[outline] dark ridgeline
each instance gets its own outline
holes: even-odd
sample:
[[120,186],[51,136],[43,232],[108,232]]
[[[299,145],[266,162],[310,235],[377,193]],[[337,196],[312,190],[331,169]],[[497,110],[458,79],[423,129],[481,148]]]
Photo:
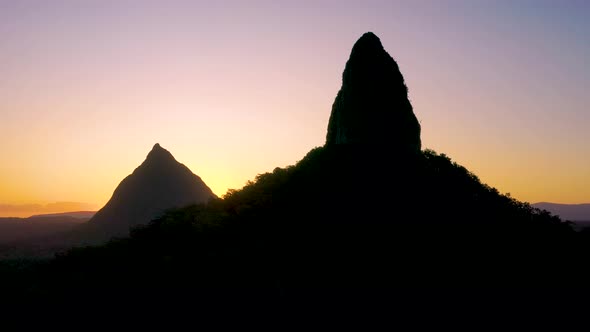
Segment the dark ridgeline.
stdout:
[[[76,249],[58,257],[45,269],[39,287],[47,294],[71,294],[84,297],[94,294],[109,296],[132,291],[145,295],[198,294],[197,299],[207,295],[233,297],[244,295],[249,299],[290,295],[296,289],[340,288],[411,287],[565,286],[574,275],[580,279],[590,274],[579,260],[588,249],[580,234],[558,218],[504,195],[484,184],[473,174],[444,155],[429,150],[420,151],[420,128],[407,97],[407,90],[397,64],[384,50],[376,36],[368,32],[355,44],[343,76],[343,85],[335,101],[329,125],[326,145],[312,150],[296,165],[259,175],[240,190],[231,190],[221,199],[213,199],[207,204],[170,211],[146,226],[134,228],[129,239],[114,241],[102,247]],[[212,194],[191,172],[176,163],[169,153],[156,146],[144,164],[122,183],[106,206],[91,222],[109,227],[126,220],[128,227],[146,219],[172,204],[190,203],[180,198],[209,199]]]
[[419,151],[421,147],[420,132],[420,125],[415,115],[411,104],[408,99],[408,90],[398,66],[392,57],[386,52],[377,36],[370,32],[366,32],[353,46],[350,57],[346,64],[342,78],[342,86],[333,104],[328,128],[326,144],[359,144],[382,145],[395,149],[408,149],[412,151]]
[[117,236],[127,236],[131,227],[145,224],[164,213],[168,209],[203,203],[216,196],[206,184],[186,166],[176,161],[171,153],[156,143],[142,164],[138,167],[117,186],[111,198],[103,208],[99,210],[89,222],[89,228],[98,233],[98,239],[104,240]]
[[41,215],[37,215],[26,218],[4,218],[0,217],[0,259],[5,252],[4,247],[8,247],[45,237],[70,231],[81,225],[89,220],[90,216],[94,212],[87,212],[83,213],[71,213],[71,216],[66,213]]
[[38,218],[59,217],[69,217],[74,218],[81,219],[85,221],[91,219],[96,213],[96,211],[74,211],[70,212],[56,213],[44,214],[34,215],[28,218]]
[[538,202],[540,203],[531,204],[535,207],[551,212],[552,214],[560,216],[563,220],[569,220],[575,222],[585,222],[586,225],[590,220],[590,204],[564,204],[544,202]]

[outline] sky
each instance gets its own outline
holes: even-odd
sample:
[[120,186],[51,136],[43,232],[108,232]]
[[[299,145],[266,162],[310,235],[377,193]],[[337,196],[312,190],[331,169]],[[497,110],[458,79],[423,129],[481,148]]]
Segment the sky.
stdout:
[[332,104],[340,87],[342,71],[355,41],[367,30],[378,34],[386,50],[398,63],[409,89],[409,97],[422,127],[422,146],[445,154],[500,191],[525,202],[585,203],[590,201],[590,60],[590,1],[444,1],[180,1],[0,0],[0,216],[33,214],[39,211],[98,209],[107,202],[119,182],[141,163],[154,144],[159,143],[201,178],[221,197],[229,188],[238,189],[258,174],[296,163],[312,148],[323,145]]

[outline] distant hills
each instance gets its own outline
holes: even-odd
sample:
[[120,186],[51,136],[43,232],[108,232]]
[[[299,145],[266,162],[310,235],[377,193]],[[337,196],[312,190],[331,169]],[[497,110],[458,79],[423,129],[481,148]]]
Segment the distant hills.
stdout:
[[98,207],[93,204],[78,202],[58,201],[60,202],[56,202],[45,204],[6,204],[0,203],[0,216],[5,217],[13,217],[26,218],[31,216],[51,214],[58,214],[64,211],[95,211]]
[[32,216],[28,218],[0,218],[0,248],[4,245],[20,243],[45,237],[58,235],[72,230],[88,221],[95,212],[82,212],[60,213],[56,214]]
[[590,222],[590,204],[564,204],[544,202],[541,202],[533,204],[534,207],[551,212],[553,214],[560,216],[562,219],[577,222],[581,221]]
[[93,217],[96,213],[96,211],[76,211],[72,212],[54,213],[48,214],[44,214],[34,215],[28,218],[38,218],[57,217],[69,217],[81,219],[88,220]]

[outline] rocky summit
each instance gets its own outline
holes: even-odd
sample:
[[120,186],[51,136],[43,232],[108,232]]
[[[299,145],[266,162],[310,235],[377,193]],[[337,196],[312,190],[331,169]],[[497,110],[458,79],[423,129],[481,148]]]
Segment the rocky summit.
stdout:
[[379,38],[371,32],[366,32],[354,45],[344,70],[342,78],[342,86],[333,104],[328,129],[326,145],[346,145],[384,146],[402,151],[417,151],[421,150],[420,126],[408,97],[408,90],[403,77],[396,62],[384,49]]
[[172,154],[156,143],[143,162],[133,173],[124,179],[115,190],[111,199],[88,223],[108,237],[126,235],[130,227],[146,223],[163,213],[168,209],[186,206],[191,204],[204,203],[216,196],[205,183],[187,167],[175,160]]

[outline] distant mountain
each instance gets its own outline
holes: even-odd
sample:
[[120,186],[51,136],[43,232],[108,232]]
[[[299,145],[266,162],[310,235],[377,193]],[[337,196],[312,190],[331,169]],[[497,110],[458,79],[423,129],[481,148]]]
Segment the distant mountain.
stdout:
[[538,203],[532,204],[534,207],[551,212],[551,213],[560,216],[563,220],[578,221],[590,221],[590,203],[584,204],[564,204],[544,202],[540,202]]
[[196,175],[184,165],[175,160],[171,153],[156,143],[143,163],[121,182],[115,190],[111,198],[103,208],[99,210],[89,222],[89,227],[103,238],[109,238],[115,236],[127,236],[130,228],[139,225],[146,224],[151,220],[164,213],[167,209],[182,207],[193,204],[204,203],[216,196],[200,177]]
[[73,202],[62,201],[46,204],[36,204],[32,203],[26,204],[4,204],[0,203],[0,217],[11,217],[26,218],[32,216],[48,214],[58,214],[64,211],[96,211],[98,207],[96,205],[82,202]]
[[79,217],[75,217],[67,215],[69,213],[65,213],[54,216],[49,215],[35,216],[27,218],[0,218],[0,246],[9,244],[13,244],[49,236],[52,236],[73,230],[78,226],[88,221],[91,217],[84,217],[78,213]]
[[44,214],[34,215],[28,218],[28,219],[33,218],[38,218],[57,217],[62,217],[62,216],[75,218],[88,220],[93,217],[96,213],[96,211],[76,211],[74,212],[68,212],[58,213]]
[[0,258],[13,257],[51,257],[54,253],[63,251],[75,246],[95,244],[104,242],[114,237],[124,237],[128,235],[130,228],[147,223],[162,214],[168,209],[206,202],[216,196],[204,182],[184,165],[176,161],[170,152],[163,148],[159,144],[155,144],[143,163],[120,183],[105,206],[97,212],[83,211],[38,215],[27,218],[0,218]]

